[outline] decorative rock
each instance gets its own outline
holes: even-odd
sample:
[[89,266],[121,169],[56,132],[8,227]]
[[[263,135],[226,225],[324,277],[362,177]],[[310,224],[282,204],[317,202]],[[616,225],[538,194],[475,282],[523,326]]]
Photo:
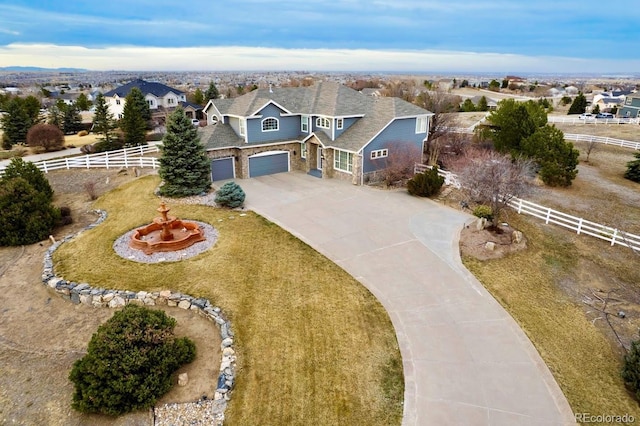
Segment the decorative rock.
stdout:
[[486,242],[485,245],[485,249],[489,250],[490,251],[494,251],[495,249],[495,243],[493,242]]
[[225,347],[222,351],[223,356],[227,357],[228,356],[232,356],[236,353],[235,352],[232,347]]
[[478,218],[476,222],[476,229],[479,231],[483,230],[485,227],[486,223],[486,219],[484,218]]
[[523,233],[519,231],[515,230],[514,230],[512,234],[512,243],[518,244],[522,242],[523,238]]
[[617,315],[618,315],[619,318],[624,318],[626,317],[626,313],[623,311],[619,311]]
[[167,301],[167,305],[170,307],[174,307],[178,306],[178,303],[175,301],[170,299],[168,300]]
[[224,338],[221,343],[221,347],[224,348],[232,346],[233,342],[234,341],[230,338]]
[[92,296],[89,294],[81,294],[79,298],[80,302],[81,303],[87,305],[91,305],[93,301],[93,296]]
[[126,302],[125,303],[125,299],[120,296],[115,296],[108,304],[109,307],[112,308],[116,308],[125,306]]
[[178,385],[181,386],[186,386],[188,383],[188,374],[186,373],[180,373],[178,377]]
[[182,309],[186,309],[185,310],[190,308],[191,304],[189,301],[185,300],[181,300],[178,304],[177,306]]
[[168,299],[171,295],[171,291],[169,290],[164,290],[159,292],[159,297],[162,298]]

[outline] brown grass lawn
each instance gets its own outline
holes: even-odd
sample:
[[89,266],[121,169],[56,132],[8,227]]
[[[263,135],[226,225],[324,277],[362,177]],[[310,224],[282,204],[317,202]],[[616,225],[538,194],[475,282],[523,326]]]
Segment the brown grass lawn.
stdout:
[[[587,236],[579,236],[558,226],[545,224],[538,219],[510,212],[506,220],[511,226],[524,232],[527,239],[527,249],[496,260],[480,261],[470,257],[464,257],[464,263],[518,322],[532,341],[551,370],[575,412],[631,414],[640,419],[640,406],[626,391],[620,375],[624,351],[618,339],[627,347],[632,340],[637,340],[640,326],[640,255],[620,246],[612,247],[607,243]],[[585,162],[585,144],[575,144],[581,150],[579,174],[570,188],[540,188],[527,199],[576,216],[617,227],[640,235],[640,185],[622,178],[626,162],[633,158],[633,151],[599,144],[591,154],[589,163]],[[620,310],[626,313],[625,319],[617,316]],[[606,308],[602,301],[608,298]]]
[[582,134],[614,138],[632,141],[640,141],[640,126],[632,124],[574,124],[554,123],[556,127],[566,133],[578,134]]
[[150,175],[120,187],[100,198],[95,205],[109,213],[108,219],[100,226],[63,245],[55,254],[57,272],[68,279],[108,288],[155,291],[168,288],[208,299],[222,307],[232,322],[239,356],[237,383],[227,414],[228,424],[257,425],[332,425],[336,424],[365,425],[399,424],[402,416],[403,372],[395,334],[387,313],[371,293],[339,267],[282,229],[251,212],[241,217],[238,212],[191,205],[171,205],[172,213],[181,218],[208,222],[218,229],[220,236],[215,246],[203,254],[182,262],[148,265],[121,259],[111,248],[113,241],[128,230],[149,222],[156,214],[155,209],[159,201],[152,193],[160,179]]

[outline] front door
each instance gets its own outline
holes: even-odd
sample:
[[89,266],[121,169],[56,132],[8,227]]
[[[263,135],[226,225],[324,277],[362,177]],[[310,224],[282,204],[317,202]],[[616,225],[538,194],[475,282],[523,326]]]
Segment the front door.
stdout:
[[323,168],[323,155],[322,153],[323,151],[322,147],[318,146],[317,149],[317,169],[322,170]]

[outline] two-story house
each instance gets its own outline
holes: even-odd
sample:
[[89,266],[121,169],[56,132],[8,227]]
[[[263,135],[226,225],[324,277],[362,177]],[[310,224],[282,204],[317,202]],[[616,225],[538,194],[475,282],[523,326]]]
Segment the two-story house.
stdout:
[[212,181],[234,178],[247,178],[294,170],[300,170],[321,178],[338,178],[348,180],[355,184],[363,184],[378,171],[385,168],[389,159],[409,149],[421,155],[428,133],[430,119],[433,113],[398,98],[390,97],[371,97],[337,83],[323,82],[307,87],[258,89],[236,98],[210,100],[204,109],[209,125],[201,131],[201,139],[211,159]]
[[633,93],[626,96],[624,104],[621,110],[619,110],[618,116],[622,118],[640,118],[640,92],[636,92],[638,93]]
[[108,92],[104,93],[105,100],[113,116],[118,119],[122,118],[125,104],[125,97],[128,95],[132,88],[137,87],[142,93],[150,108],[152,115],[166,116],[167,110],[171,110],[178,106],[186,103],[186,96],[184,92],[157,82],[148,82],[144,80],[137,79]]

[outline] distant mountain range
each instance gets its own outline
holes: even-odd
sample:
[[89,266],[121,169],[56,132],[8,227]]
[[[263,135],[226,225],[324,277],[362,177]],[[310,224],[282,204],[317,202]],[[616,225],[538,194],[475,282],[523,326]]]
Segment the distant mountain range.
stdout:
[[44,68],[40,67],[18,66],[10,66],[6,67],[0,67],[0,72],[84,72],[88,71],[87,69],[73,68]]

